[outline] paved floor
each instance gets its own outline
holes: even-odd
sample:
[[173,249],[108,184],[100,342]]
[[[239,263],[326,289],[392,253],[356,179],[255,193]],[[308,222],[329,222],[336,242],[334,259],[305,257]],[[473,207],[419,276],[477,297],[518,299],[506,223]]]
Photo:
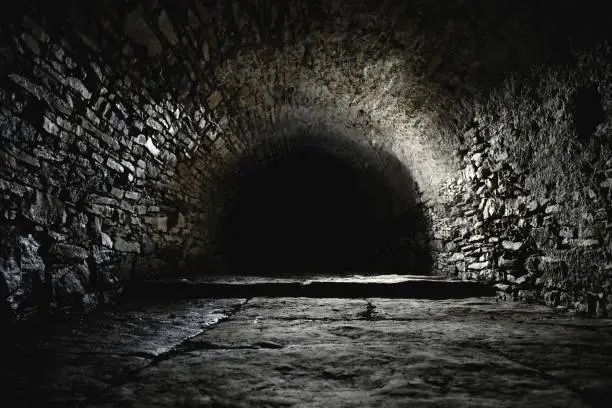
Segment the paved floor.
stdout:
[[612,405],[612,322],[608,320],[587,320],[554,315],[548,308],[503,302],[499,304],[493,297],[445,300],[384,299],[256,298],[176,301],[156,304],[140,301],[78,321],[34,328],[28,333],[2,335],[0,351],[0,384],[2,401],[14,401],[7,406],[174,407],[608,407]]

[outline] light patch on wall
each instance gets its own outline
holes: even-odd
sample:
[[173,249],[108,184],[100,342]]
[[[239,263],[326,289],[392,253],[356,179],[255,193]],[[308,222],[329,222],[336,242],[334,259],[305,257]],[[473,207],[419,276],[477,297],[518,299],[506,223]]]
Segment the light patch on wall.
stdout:
[[[417,81],[410,78],[402,71],[402,62],[397,56],[372,62],[363,69],[364,83],[358,85],[369,91],[363,92],[355,86],[351,87],[342,86],[342,93],[333,92],[315,75],[307,75],[303,78],[299,91],[308,99],[315,99],[320,106],[333,106],[326,114],[344,123],[354,120],[365,113],[369,120],[362,129],[364,134],[355,136],[366,138],[394,154],[409,170],[427,199],[439,198],[438,189],[455,174],[452,157],[449,150],[440,145],[439,140],[435,135],[437,129],[431,117],[433,110],[424,110],[414,99],[423,93]],[[344,72],[338,72],[331,77],[341,77]]]

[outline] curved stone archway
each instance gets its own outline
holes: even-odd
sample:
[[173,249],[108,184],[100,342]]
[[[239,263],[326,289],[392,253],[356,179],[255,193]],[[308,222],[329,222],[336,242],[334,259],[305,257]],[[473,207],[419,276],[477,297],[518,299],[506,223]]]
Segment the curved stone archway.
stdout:
[[426,274],[431,272],[431,257],[429,245],[430,229],[413,179],[403,165],[392,155],[375,147],[361,144],[346,136],[332,133],[318,122],[317,126],[288,131],[285,127],[283,133],[267,137],[245,150],[237,161],[227,169],[216,190],[215,208],[219,211],[211,234],[220,262],[214,270],[227,265],[232,273],[242,274],[253,272],[290,274],[299,272],[320,273],[385,273],[413,271]]

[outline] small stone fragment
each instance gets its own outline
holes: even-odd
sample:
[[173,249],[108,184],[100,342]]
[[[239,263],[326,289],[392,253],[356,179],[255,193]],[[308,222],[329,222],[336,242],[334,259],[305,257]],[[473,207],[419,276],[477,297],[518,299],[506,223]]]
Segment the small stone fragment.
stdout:
[[106,163],[109,168],[114,170],[120,173],[123,173],[124,169],[121,165],[111,158],[109,156]]
[[81,247],[74,245],[63,243],[56,243],[51,246],[49,250],[50,255],[59,260],[83,260],[88,258],[88,251]]
[[148,139],[145,146],[153,156],[157,156],[160,154],[160,150],[155,146],[151,138],[148,138]]
[[468,265],[468,269],[481,271],[485,269],[489,266],[489,262],[488,261],[484,261],[482,262],[475,262]]
[[130,241],[126,241],[123,237],[119,236],[117,236],[115,240],[114,248],[118,251],[122,252],[135,253],[140,253],[140,244],[136,242]]
[[502,246],[505,250],[514,252],[518,251],[522,248],[523,244],[522,242],[504,241],[503,240],[502,245]]
[[160,15],[158,21],[159,28],[160,30],[172,45],[176,45],[178,43],[178,39],[173,26],[165,10],[163,10]]
[[207,99],[207,103],[209,108],[211,109],[215,109],[219,104],[223,98],[221,93],[217,90],[212,93]]

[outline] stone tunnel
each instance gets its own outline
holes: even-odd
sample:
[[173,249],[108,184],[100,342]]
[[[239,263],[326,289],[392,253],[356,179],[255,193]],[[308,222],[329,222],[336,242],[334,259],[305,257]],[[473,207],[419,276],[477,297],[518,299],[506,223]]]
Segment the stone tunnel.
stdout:
[[605,318],[612,309],[612,96],[611,21],[603,1],[399,0],[235,0],[23,1],[0,12],[0,279],[2,323],[7,324],[54,313],[87,313],[115,303],[126,286],[152,280],[201,276],[421,275],[482,283],[494,287],[499,299],[544,304],[561,313]]
[[576,307],[604,314],[608,306],[611,245],[609,231],[611,175],[609,128],[610,98],[609,25],[604,13],[565,0],[552,9],[543,2],[526,5],[471,1],[355,2],[289,1],[182,1],[174,8],[162,1],[128,2],[98,1],[86,7],[74,0],[55,5],[28,1],[3,16],[1,57],[2,201],[1,252],[3,315],[19,316],[55,308],[91,309],[114,298],[124,281],[176,274],[412,273],[441,275],[499,283],[508,296],[549,302],[555,306]]

